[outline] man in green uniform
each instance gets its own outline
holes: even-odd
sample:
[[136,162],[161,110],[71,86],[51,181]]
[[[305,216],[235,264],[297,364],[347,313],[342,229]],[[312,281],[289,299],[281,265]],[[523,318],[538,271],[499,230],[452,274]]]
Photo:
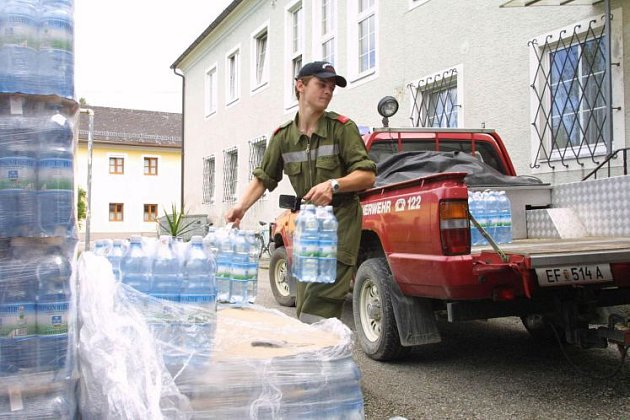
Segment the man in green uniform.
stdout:
[[339,224],[338,230],[337,277],[335,284],[298,283],[296,301],[297,317],[304,322],[313,323],[325,318],[341,317],[345,297],[349,290],[357,257],[361,233],[361,208],[356,192],[372,187],[375,180],[376,164],[368,158],[367,152],[356,125],[348,118],[335,113],[326,111],[336,86],[346,87],[346,79],[336,74],[334,67],[329,62],[316,61],[303,66],[294,84],[299,108],[296,117],[282,125],[274,132],[260,166],[253,171],[254,177],[237,203],[226,215],[226,221],[238,224],[246,212],[263,194],[266,190],[273,191],[286,172],[298,197],[319,206],[332,204]]

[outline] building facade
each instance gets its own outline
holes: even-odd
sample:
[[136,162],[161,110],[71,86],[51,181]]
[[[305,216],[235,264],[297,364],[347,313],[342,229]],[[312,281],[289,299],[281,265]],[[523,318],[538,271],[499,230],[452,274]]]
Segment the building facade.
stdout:
[[[127,238],[134,233],[150,237],[157,234],[156,218],[163,216],[165,210],[170,212],[173,202],[180,210],[181,182],[181,114],[102,107],[88,107],[93,113],[92,150],[89,227],[91,239],[106,238]],[[87,113],[82,112],[79,121],[79,139],[76,156],[76,186],[88,192],[89,118]],[[86,221],[80,224],[80,232],[85,235]]]
[[[349,116],[360,126],[377,127],[381,124],[375,108],[380,98],[387,95],[395,96],[401,104],[398,114],[390,120],[390,126],[431,126],[496,129],[502,135],[519,174],[531,174],[553,184],[580,180],[615,150],[629,147],[630,106],[630,58],[623,50],[630,47],[630,4],[629,0],[556,2],[435,0],[235,0],[171,65],[184,77],[184,125],[183,196],[194,213],[207,213],[217,226],[221,224],[225,213],[245,188],[275,128],[295,115],[297,104],[293,91],[293,80],[301,64],[315,60],[328,60],[349,80],[346,89],[337,88],[329,109]],[[250,229],[260,220],[272,220],[278,212],[278,194],[293,192],[285,179],[278,188],[254,206],[243,221]],[[572,6],[520,7],[529,3],[578,3]],[[620,171],[621,159],[612,160],[613,173]],[[610,25],[606,25],[605,8],[610,3]]]

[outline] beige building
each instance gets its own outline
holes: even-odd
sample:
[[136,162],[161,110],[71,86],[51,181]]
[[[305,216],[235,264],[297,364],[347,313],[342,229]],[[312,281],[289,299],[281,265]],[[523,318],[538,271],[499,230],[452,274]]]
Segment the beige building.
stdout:
[[[630,1],[626,0],[525,1],[519,0],[235,0],[171,65],[184,79],[184,172],[183,196],[193,212],[206,213],[220,225],[227,209],[245,189],[275,127],[294,116],[296,109],[292,80],[302,63],[321,59],[329,61],[348,79],[348,88],[336,90],[330,109],[349,116],[361,126],[378,127],[381,123],[375,107],[384,95],[394,95],[401,104],[398,114],[391,120],[390,126],[432,126],[495,129],[501,134],[520,174],[533,174],[553,184],[580,180],[612,153],[630,146],[630,54],[623,52],[630,47]],[[250,229],[259,220],[271,220],[278,212],[277,195],[293,192],[285,179],[279,188],[251,209],[244,222]],[[612,173],[620,173],[623,160],[620,156],[612,161]],[[610,7],[610,25],[606,17],[606,7]]]
[[[170,211],[172,202],[180,209],[181,191],[181,114],[90,106],[93,113],[92,152],[90,214],[90,239],[107,238],[127,238],[132,234],[155,236],[157,231],[155,219],[163,215],[165,209]],[[76,187],[88,191],[88,140],[89,118],[87,113],[81,113],[79,123],[79,140],[76,155]],[[85,234],[86,220],[80,224],[81,238]]]

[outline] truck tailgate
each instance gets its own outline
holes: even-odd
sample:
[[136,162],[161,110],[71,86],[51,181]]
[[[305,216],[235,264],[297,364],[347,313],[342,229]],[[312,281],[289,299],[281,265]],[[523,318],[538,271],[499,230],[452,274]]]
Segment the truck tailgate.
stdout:
[[[630,262],[630,238],[592,237],[561,239],[526,239],[516,240],[509,244],[500,244],[499,247],[507,254],[518,254],[529,258],[532,268],[561,265]],[[490,245],[473,247],[471,253],[475,254],[483,252],[495,252]]]

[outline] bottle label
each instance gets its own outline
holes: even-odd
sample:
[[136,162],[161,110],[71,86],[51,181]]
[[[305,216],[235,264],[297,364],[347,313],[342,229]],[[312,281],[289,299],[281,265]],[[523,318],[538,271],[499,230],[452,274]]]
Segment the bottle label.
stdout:
[[42,23],[40,43],[39,50],[50,49],[54,49],[72,52],[72,37],[73,31],[72,22],[67,19],[45,19]]
[[66,334],[68,331],[68,320],[69,302],[52,302],[48,303],[37,303],[37,335],[45,335]]
[[36,334],[37,321],[36,318],[36,308],[34,303],[11,303],[0,305],[0,337],[22,337]]
[[24,157],[7,157],[3,158],[0,158],[0,190],[7,189],[16,189],[35,190],[36,182],[36,163],[35,159]]
[[73,190],[73,179],[74,175],[73,170],[73,163],[71,159],[48,158],[50,159],[41,159],[38,163],[38,190]]

